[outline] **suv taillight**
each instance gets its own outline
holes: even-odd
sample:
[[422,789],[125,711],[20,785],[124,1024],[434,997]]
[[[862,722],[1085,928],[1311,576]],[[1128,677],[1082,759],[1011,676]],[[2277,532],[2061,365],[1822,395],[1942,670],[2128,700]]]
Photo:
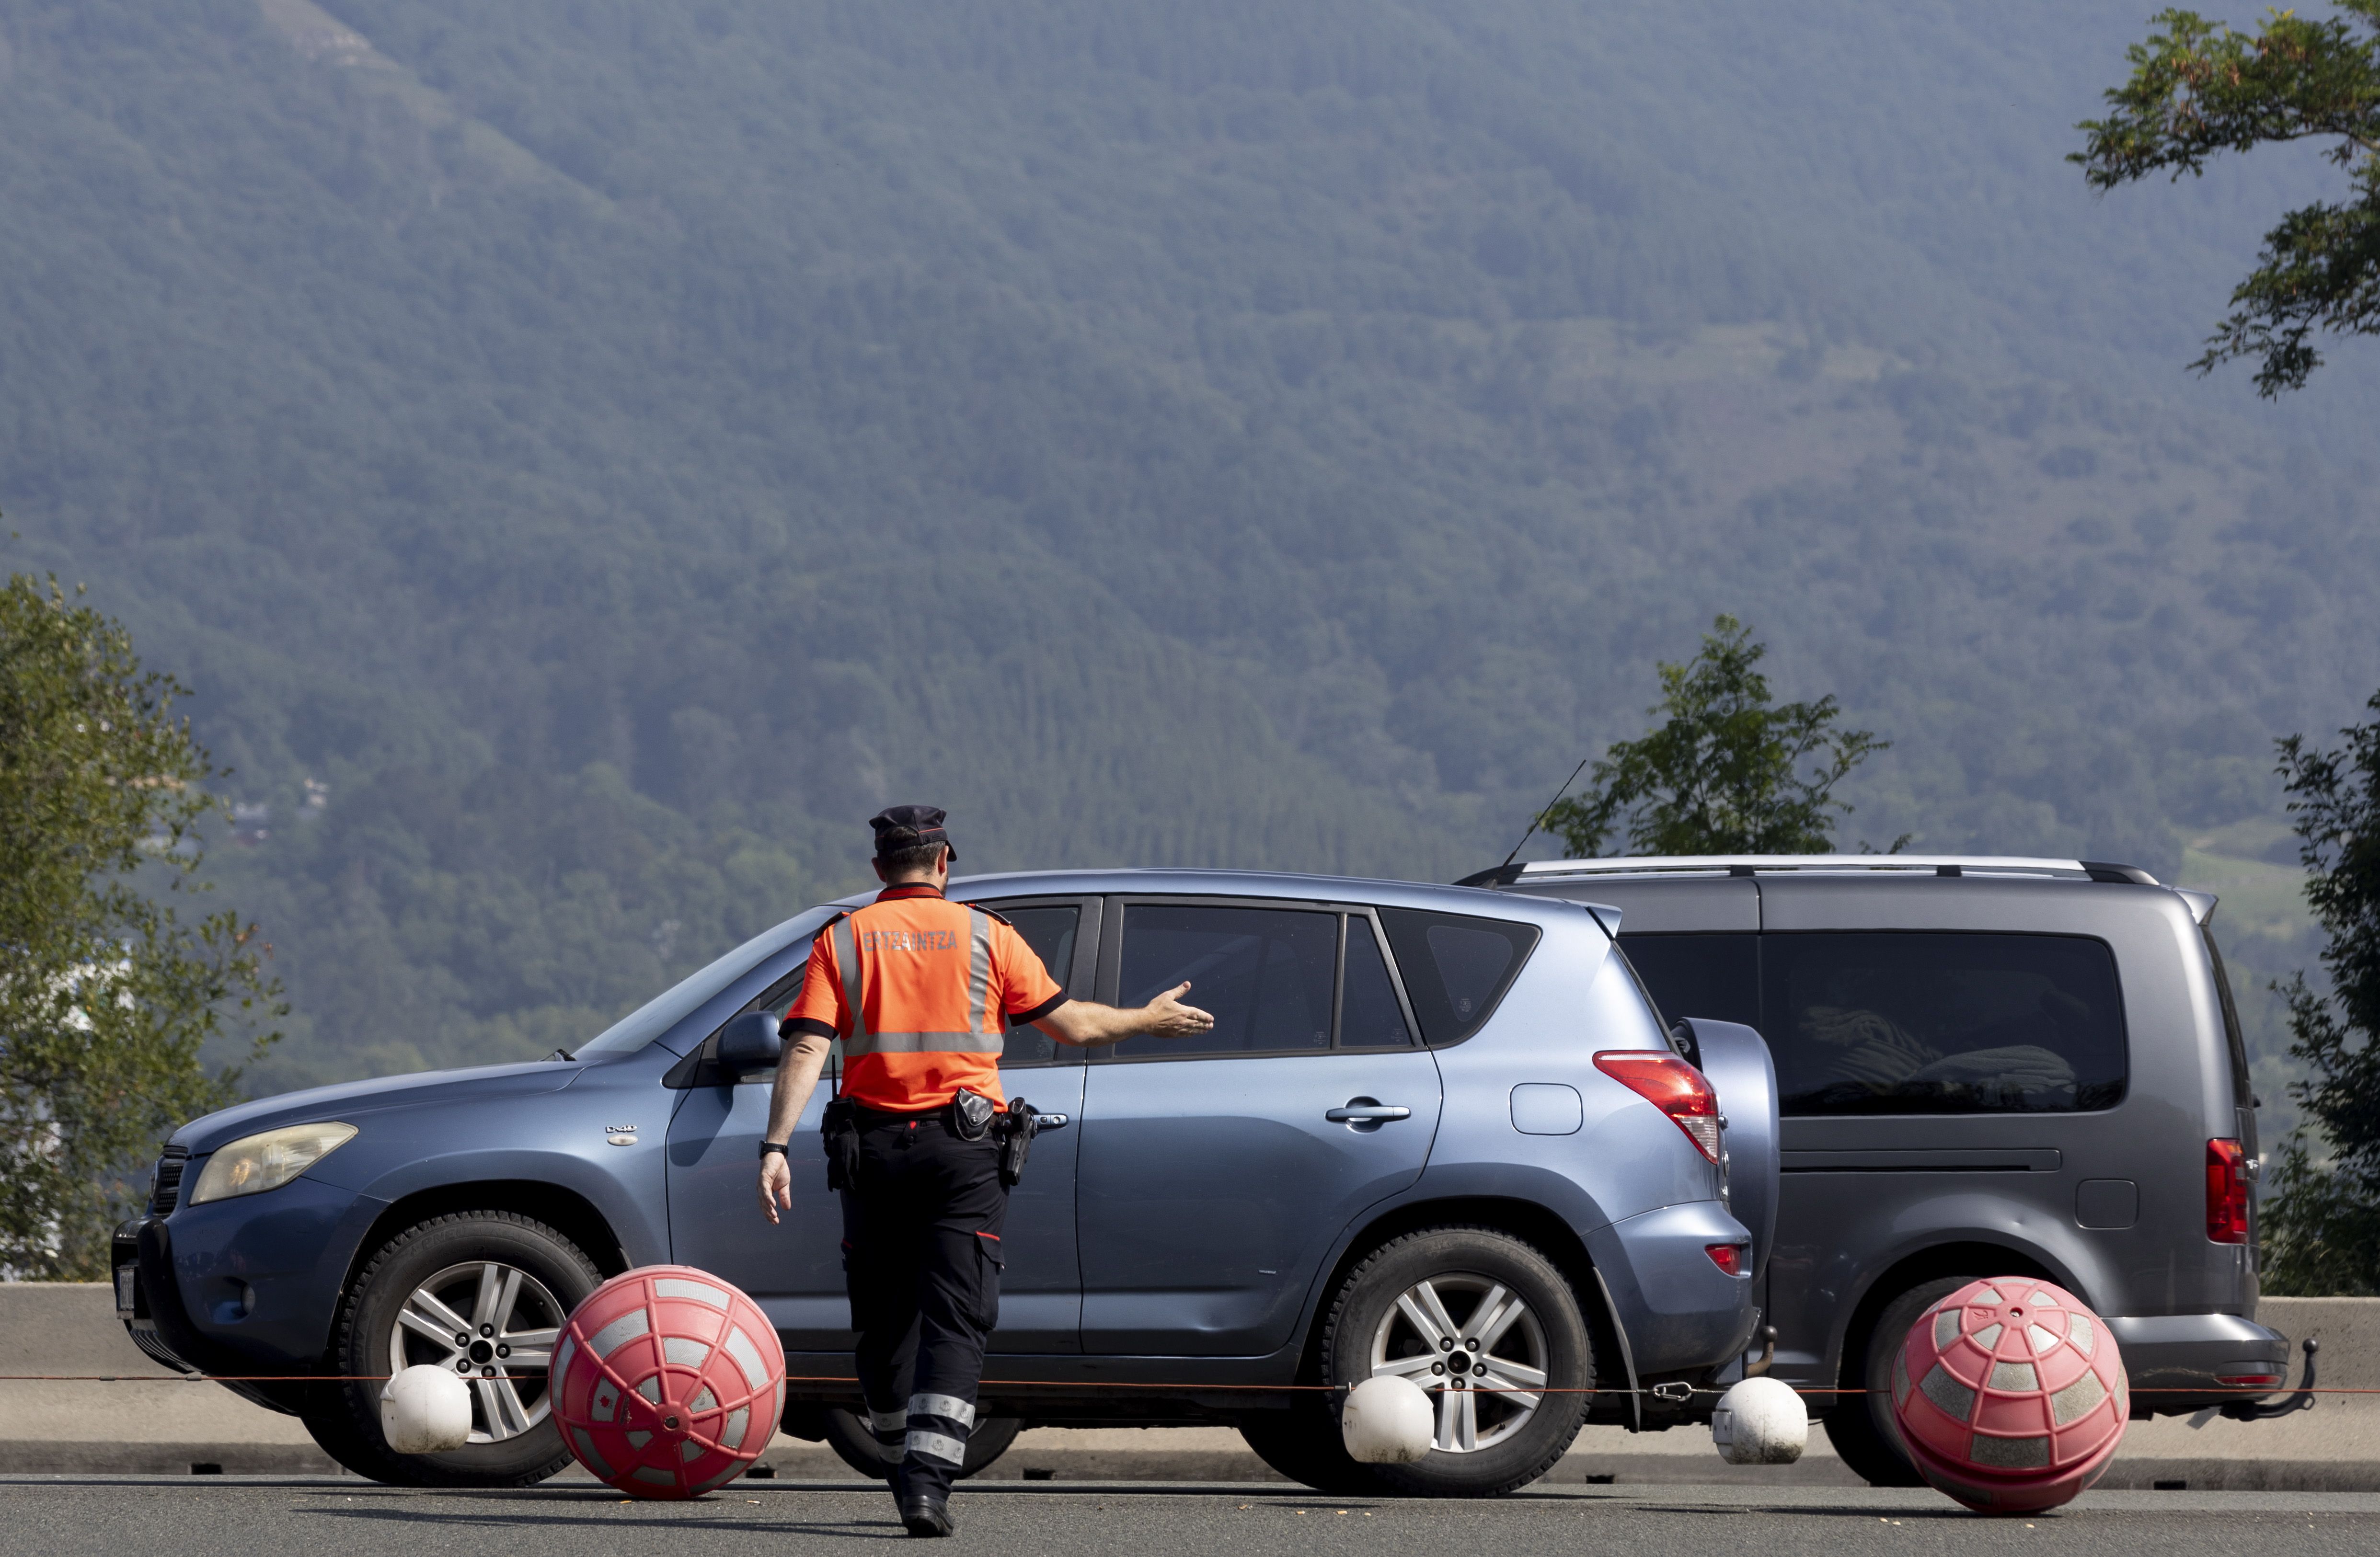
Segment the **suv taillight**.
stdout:
[[2226,1244],[2245,1244],[2249,1233],[2249,1191],[2241,1143],[2233,1139],[2216,1139],[2208,1141],[2205,1162],[2205,1203],[2207,1236],[2211,1241]]
[[1718,1161],[1720,1141],[1718,1099],[1702,1073],[1679,1056],[1659,1051],[1604,1051],[1592,1056],[1597,1068],[1646,1099],[1669,1116],[1713,1165]]

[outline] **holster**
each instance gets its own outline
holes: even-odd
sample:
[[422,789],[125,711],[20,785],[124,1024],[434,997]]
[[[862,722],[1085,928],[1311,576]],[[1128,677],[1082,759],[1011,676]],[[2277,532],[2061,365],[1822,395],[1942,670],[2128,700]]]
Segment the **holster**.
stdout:
[[1020,1097],[1012,1101],[1006,1113],[998,1116],[997,1127],[1002,1141],[998,1172],[1003,1188],[1013,1189],[1019,1183],[1028,1158],[1032,1141],[1038,1129],[1038,1112]]
[[832,1192],[856,1187],[860,1153],[859,1129],[856,1104],[849,1097],[836,1096],[826,1104],[821,1115],[821,1139],[827,1171],[827,1187]]

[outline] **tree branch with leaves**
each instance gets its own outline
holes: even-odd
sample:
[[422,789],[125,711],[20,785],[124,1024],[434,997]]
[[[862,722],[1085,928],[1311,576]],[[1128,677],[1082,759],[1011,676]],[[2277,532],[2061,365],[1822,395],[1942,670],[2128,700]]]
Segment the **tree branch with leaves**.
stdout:
[[1840,711],[1834,696],[1772,706],[1767,681],[1755,668],[1767,652],[1734,617],[1721,614],[1694,661],[1657,666],[1665,695],[1648,712],[1666,720],[1640,740],[1617,742],[1593,766],[1588,794],[1558,801],[1537,818],[1537,826],[1562,838],[1569,857],[1594,857],[1615,837],[1623,837],[1632,852],[1663,855],[1823,853],[1833,850],[1834,813],[1849,814],[1852,805],[1833,797],[1833,788],[1865,758],[1890,746],[1868,731],[1834,729]]
[[20,1279],[103,1279],[113,1223],[138,1207],[147,1167],[165,1135],[184,1120],[233,1101],[236,1070],[209,1068],[201,1050],[219,1034],[248,1039],[251,1055],[273,1039],[254,1030],[281,1014],[277,987],[261,972],[262,943],[228,911],[185,920],[166,899],[202,888],[193,827],[217,805],[201,786],[213,771],[173,705],[187,691],[166,676],[142,670],[123,627],[69,598],[55,583],[15,574],[0,589],[0,1273]]
[[2353,196],[2344,203],[2316,203],[2289,212],[2266,235],[2258,267],[2231,294],[2232,308],[2192,367],[2203,374],[2232,357],[2260,357],[2255,386],[2267,398],[2301,386],[2323,359],[2309,340],[2316,334],[2380,334],[2380,0],[2338,0],[2346,15],[2314,20],[2286,11],[2270,12],[2261,31],[2243,33],[2187,10],[2168,9],[2154,19],[2164,29],[2128,51],[2131,78],[2106,95],[2115,113],[2077,126],[2089,136],[2085,151],[2071,155],[2094,187],[2105,190],[2159,172],[2197,176],[2216,154],[2304,139],[2330,140],[2327,160],[2349,171]]
[[[2285,1142],[2267,1182],[2261,1225],[2266,1291],[2315,1296],[2380,1294],[2380,721],[2341,730],[2345,744],[2336,753],[2311,749],[2299,735],[2279,742],[2280,764],[2307,879],[2307,901],[2327,941],[2321,958],[2330,984],[2327,995],[2315,992],[2301,972],[2280,989],[2289,1007],[2293,1056],[2306,1066],[2307,1079],[2290,1084],[2314,1132],[2300,1131]],[[2380,717],[2380,693],[2366,706]]]

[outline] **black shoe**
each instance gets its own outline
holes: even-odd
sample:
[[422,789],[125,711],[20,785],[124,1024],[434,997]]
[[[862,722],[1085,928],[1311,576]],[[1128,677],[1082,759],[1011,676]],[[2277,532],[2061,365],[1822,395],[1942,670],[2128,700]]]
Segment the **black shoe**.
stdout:
[[955,1535],[956,1526],[950,1515],[946,1500],[930,1494],[919,1493],[900,1500],[897,1505],[902,1521],[908,1535],[913,1538],[937,1538]]

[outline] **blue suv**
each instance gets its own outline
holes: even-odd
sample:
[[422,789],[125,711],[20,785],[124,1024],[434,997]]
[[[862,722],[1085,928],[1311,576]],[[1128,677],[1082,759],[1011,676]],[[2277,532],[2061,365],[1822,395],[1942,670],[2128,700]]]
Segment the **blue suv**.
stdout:
[[[1217,1026],[1192,1040],[1135,1039],[1086,1056],[1026,1027],[1008,1035],[1003,1086],[1066,1123],[1040,1136],[1008,1216],[1008,1265],[970,1471],[995,1458],[1023,1426],[1232,1423],[1278,1470],[1319,1488],[1500,1493],[1543,1475],[1587,1419],[1657,1429],[1708,1411],[1691,1386],[1740,1376],[1776,1211],[1778,1129],[1774,1069],[1750,1028],[1701,1020],[1667,1032],[1615,941],[1613,910],[1475,889],[1280,875],[1116,871],[978,876],[951,892],[1004,913],[1071,993],[1128,1006],[1186,978]],[[118,1310],[150,1354],[188,1370],[268,1377],[229,1388],[302,1419],[328,1454],[368,1477],[412,1485],[523,1485],[568,1463],[548,1412],[546,1371],[558,1326],[605,1274],[661,1261],[705,1267],[752,1294],[777,1324],[793,1378],[783,1426],[874,1469],[874,1442],[856,1422],[837,1201],[825,1189],[815,1100],[794,1140],[795,1204],[781,1227],[761,1219],[753,1186],[777,1047],[768,1013],[787,1006],[830,904],[796,916],[725,956],[575,1050],[545,1060],[347,1084],[249,1103],[185,1126],[164,1148],[148,1214],[116,1235]],[[1436,1448],[1412,1466],[1358,1466],[1340,1448],[1330,1389],[1383,1371],[1409,1376],[1436,1401]],[[455,1369],[476,1395],[471,1444],[447,1455],[399,1455],[380,1436],[376,1384],[296,1375],[381,1376],[420,1362]]]

